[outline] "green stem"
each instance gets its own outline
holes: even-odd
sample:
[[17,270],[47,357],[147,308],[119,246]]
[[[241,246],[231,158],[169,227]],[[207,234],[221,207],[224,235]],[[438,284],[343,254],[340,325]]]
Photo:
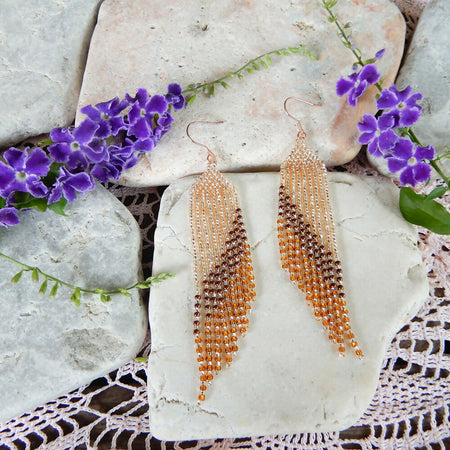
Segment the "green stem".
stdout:
[[92,289],[88,289],[77,286],[59,279],[42,271],[42,270],[37,267],[28,265],[0,252],[0,257],[1,257],[21,267],[23,271],[30,271],[33,273],[41,275],[47,280],[52,281],[58,284],[66,287],[74,291],[76,290],[80,292],[91,294],[102,294],[107,296],[115,294],[124,294],[124,293],[137,288],[144,289],[173,276],[173,274],[161,274],[155,277],[146,278],[145,282],[139,281],[132,285],[125,288],[120,288],[112,290],[105,290],[101,288]]
[[215,80],[199,84],[192,84],[183,89],[182,94],[189,97],[195,95],[200,92],[210,92],[214,85],[219,84],[227,88],[227,85],[225,81],[236,76],[242,79],[242,73],[247,72],[251,73],[255,70],[260,70],[259,63],[264,67],[271,65],[271,61],[270,57],[274,55],[304,54],[315,60],[316,58],[303,46],[298,47],[286,47],[264,53],[250,60],[245,64],[236,70],[228,72],[227,74]]
[[447,184],[448,188],[449,190],[450,188],[450,176],[446,176],[440,167],[438,163],[438,159],[435,159],[430,161],[430,164],[439,175],[444,181]]
[[345,32],[344,27],[342,27],[336,15],[332,12],[332,7],[327,6],[325,0],[323,0],[323,5],[332,20],[336,25],[341,34],[341,36],[344,40],[346,44],[347,47],[351,50],[359,64],[364,67],[364,63],[362,59],[358,53],[352,48],[352,44],[349,38]]
[[[345,29],[340,23],[337,16],[333,13],[332,9],[335,4],[328,6],[326,0],[322,0],[322,4],[329,15],[331,19],[331,22],[335,23],[340,33],[340,35],[343,40],[346,47],[350,49],[357,61],[359,65],[363,67],[368,64],[363,61],[361,55],[354,49],[348,35],[346,34]],[[382,84],[378,81],[375,85],[380,93],[382,92]]]

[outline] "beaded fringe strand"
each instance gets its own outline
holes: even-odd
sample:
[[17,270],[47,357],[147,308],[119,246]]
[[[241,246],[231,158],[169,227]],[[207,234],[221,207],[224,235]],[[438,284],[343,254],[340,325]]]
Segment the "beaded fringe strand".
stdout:
[[194,336],[200,376],[200,392],[198,398],[199,402],[205,400],[205,392],[215,376],[221,371],[223,365],[229,365],[238,349],[238,337],[244,335],[248,327],[248,315],[255,297],[255,287],[251,256],[245,228],[235,189],[216,168],[214,164],[210,164],[208,168],[192,188],[190,202],[190,221],[194,260],[194,278],[196,289],[194,312]]
[[341,263],[338,257],[333,219],[329,200],[327,172],[324,164],[305,144],[305,134],[300,132],[294,149],[281,166],[279,195],[278,236],[282,268],[289,272],[290,278],[306,296],[306,301],[314,310],[314,317],[321,322],[328,333],[329,340],[338,345],[339,356],[345,356],[344,340],[348,341],[357,356],[362,359],[363,355],[351,329],[346,303],[343,283]]

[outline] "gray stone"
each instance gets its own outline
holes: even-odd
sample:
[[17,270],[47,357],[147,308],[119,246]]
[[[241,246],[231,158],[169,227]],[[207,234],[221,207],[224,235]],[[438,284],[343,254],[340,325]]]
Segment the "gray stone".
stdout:
[[[450,34],[448,30],[448,24],[450,20],[450,2],[446,0],[432,0],[425,8],[421,16],[405,59],[396,81],[398,89],[403,89],[410,84],[415,92],[422,92],[423,98],[420,103],[423,107],[421,116],[417,123],[413,125],[413,130],[423,145],[431,145],[435,147],[437,156],[450,151],[450,60],[449,56],[450,40]],[[372,158],[371,163],[381,172],[386,174],[383,160]],[[441,160],[447,171],[450,171],[450,160]]]
[[369,406],[377,386],[383,359],[394,335],[417,311],[428,295],[428,282],[414,227],[403,219],[398,209],[398,189],[387,179],[330,173],[330,194],[336,225],[336,236],[343,267],[344,282],[351,325],[365,358],[359,361],[349,349],[345,358],[338,358],[336,346],[331,344],[305,301],[305,297],[281,268],[277,238],[277,209],[279,175],[271,173],[247,174],[226,174],[238,191],[255,269],[256,301],[252,306],[248,334],[239,341],[239,350],[230,367],[223,369],[207,390],[206,400],[198,405],[198,366],[193,335],[194,287],[188,206],[189,192],[194,180],[190,177],[177,181],[164,192],[155,237],[154,271],[175,271],[176,277],[152,288],[149,309],[152,338],[152,350],[149,360],[149,381],[150,427],[154,436],[163,440],[171,440],[337,431],[353,425]]
[[[360,149],[356,124],[365,112],[375,113],[375,87],[370,88],[355,108],[348,106],[346,98],[336,97],[335,86],[338,79],[351,73],[354,58],[350,51],[343,46],[334,25],[330,24],[318,1],[264,0],[241,2],[226,0],[215,3],[193,0],[182,8],[177,0],[106,0],[101,6],[98,22],[92,38],[79,103],[79,107],[134,93],[138,87],[146,87],[151,94],[164,93],[168,83],[177,82],[186,87],[192,83],[211,81],[239,68],[251,59],[275,49],[303,44],[319,59],[315,62],[304,56],[273,56],[273,67],[229,81],[230,89],[218,87],[213,98],[200,95],[190,107],[176,113],[172,129],[151,153],[144,156],[139,164],[124,173],[120,183],[135,186],[168,184],[183,176],[200,172],[206,165],[205,153],[190,142],[185,133],[186,125],[193,120],[223,120],[227,122],[219,127],[192,130],[196,139],[210,145],[217,155],[219,169],[232,172],[277,170],[295,142],[295,124],[283,112],[283,101],[290,96],[297,96],[322,106],[315,108],[302,104],[290,104],[290,112],[301,119],[312,146],[329,165],[342,164],[352,159]],[[389,85],[396,75],[403,51],[405,26],[402,16],[394,4],[386,0],[369,0],[362,2],[337,2],[336,11],[342,22],[352,21],[355,43],[368,58],[384,47],[386,52],[379,65],[383,77]],[[77,113],[77,122],[83,118]]]
[[0,113],[0,146],[13,144],[25,138],[50,131],[53,127],[70,125],[74,118],[89,42],[95,22],[100,0],[2,0],[0,19],[0,91],[2,95],[2,107]]
[[[131,298],[114,294],[110,303],[102,303],[98,295],[83,294],[80,307],[70,301],[71,290],[60,286],[56,298],[38,294],[40,283],[32,282],[29,273],[25,272],[17,285],[9,281],[20,269],[14,264],[0,257],[0,387],[0,422],[16,416],[113,370],[132,359],[142,344],[147,330],[147,315],[140,294],[133,290]],[[0,230],[1,252],[67,282],[91,289],[98,287],[109,289],[130,286],[136,282],[140,273],[141,237],[139,227],[127,209],[101,185],[94,190],[67,206],[67,217],[50,212],[27,211],[21,214],[21,223],[14,227]]]
[[419,91],[423,94],[422,107],[422,114],[419,120],[414,126],[414,131],[424,145],[433,145],[439,155],[450,150],[450,56],[449,52],[450,44],[450,34],[447,29],[450,21],[450,3],[446,0],[432,0],[424,9],[414,34],[413,39],[407,53],[406,57],[396,81],[398,88],[402,89],[410,84],[415,92]]

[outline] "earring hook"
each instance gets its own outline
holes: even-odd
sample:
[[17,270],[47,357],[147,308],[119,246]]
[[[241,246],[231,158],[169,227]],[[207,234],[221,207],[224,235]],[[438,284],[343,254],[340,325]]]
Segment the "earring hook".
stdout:
[[189,139],[195,144],[200,146],[207,150],[207,160],[209,164],[216,164],[217,160],[215,155],[209,148],[209,147],[193,139],[191,135],[190,134],[189,129],[192,124],[221,124],[225,122],[223,121],[212,122],[210,121],[193,121],[188,124],[186,128],[186,133]]
[[289,112],[287,108],[287,104],[289,100],[294,100],[307,104],[311,106],[320,106],[322,105],[312,103],[308,101],[304,100],[300,98],[291,96],[291,97],[286,98],[284,102],[284,110],[287,115],[292,119],[297,122],[297,124],[301,133],[306,134],[303,128],[299,119],[295,117]]

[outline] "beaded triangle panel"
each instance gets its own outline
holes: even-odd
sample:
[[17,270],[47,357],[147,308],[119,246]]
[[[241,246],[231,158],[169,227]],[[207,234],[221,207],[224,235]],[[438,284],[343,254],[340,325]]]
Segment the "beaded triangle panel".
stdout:
[[345,355],[345,340],[349,343],[358,357],[364,357],[351,329],[344,291],[341,263],[338,256],[333,219],[329,196],[327,171],[323,162],[310,150],[305,146],[305,134],[300,132],[294,149],[281,166],[280,175],[278,224],[278,239],[282,268],[288,272],[291,280],[305,294],[308,305],[313,308],[315,318],[322,322],[330,341],[337,344],[340,357]]
[[211,164],[192,188],[190,200],[190,221],[193,252],[193,268],[196,292],[194,310],[194,336],[199,367],[200,385],[199,401],[204,401],[207,387],[221,370],[224,365],[229,365],[238,350],[238,338],[244,335],[248,327],[248,315],[255,297],[254,277],[249,245],[235,187]]

